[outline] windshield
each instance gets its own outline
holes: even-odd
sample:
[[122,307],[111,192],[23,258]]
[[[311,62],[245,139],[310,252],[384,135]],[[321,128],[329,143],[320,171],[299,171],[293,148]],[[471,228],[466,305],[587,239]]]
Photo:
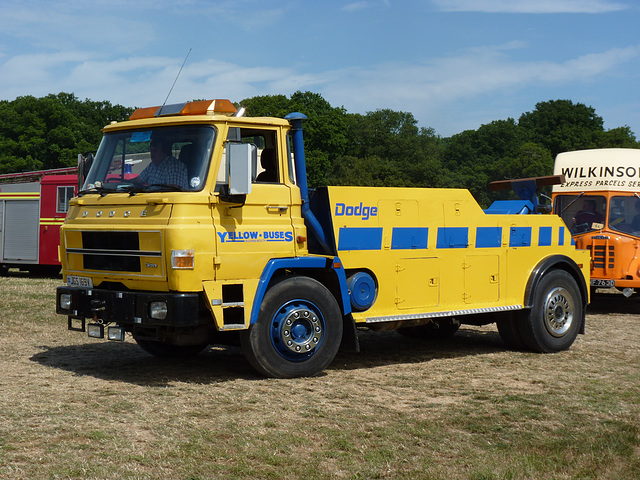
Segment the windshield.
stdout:
[[610,202],[609,219],[609,227],[613,230],[637,236],[640,236],[640,197],[635,196],[613,196]]
[[81,194],[96,191],[102,194],[112,192],[128,192],[132,193],[163,190],[184,191],[200,191],[204,186],[216,132],[212,126],[182,126],[117,132],[106,134],[103,138],[87,177]]
[[555,202],[554,211],[561,216],[564,221],[569,228],[572,234],[580,234],[603,229],[604,225],[606,209],[606,197],[599,195],[590,195],[581,194],[577,195],[560,195],[555,198]]

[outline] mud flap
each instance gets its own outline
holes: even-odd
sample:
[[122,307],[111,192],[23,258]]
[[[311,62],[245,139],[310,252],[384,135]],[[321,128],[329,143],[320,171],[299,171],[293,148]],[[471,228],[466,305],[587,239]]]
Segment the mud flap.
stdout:
[[341,343],[339,351],[343,352],[352,353],[359,353],[360,351],[359,340],[355,323],[351,314],[343,316],[343,334]]

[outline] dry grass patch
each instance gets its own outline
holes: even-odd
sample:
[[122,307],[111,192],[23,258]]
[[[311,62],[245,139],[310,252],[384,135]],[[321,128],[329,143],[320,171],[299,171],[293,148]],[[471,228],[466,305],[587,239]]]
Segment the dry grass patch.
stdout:
[[237,348],[214,348],[190,360],[159,360],[144,353],[130,340],[121,344],[92,340],[81,334],[66,331],[66,319],[54,314],[54,289],[60,279],[29,278],[12,273],[0,281],[0,359],[3,370],[0,380],[3,407],[0,413],[0,477],[20,479],[59,478],[128,479],[371,478],[495,479],[588,478],[640,479],[640,321],[637,302],[599,304],[589,310],[586,336],[580,336],[571,350],[550,356],[505,350],[494,327],[465,327],[450,341],[435,343],[411,341],[394,333],[362,335],[360,354],[340,354],[324,375],[310,379],[278,380],[261,378],[254,373]]

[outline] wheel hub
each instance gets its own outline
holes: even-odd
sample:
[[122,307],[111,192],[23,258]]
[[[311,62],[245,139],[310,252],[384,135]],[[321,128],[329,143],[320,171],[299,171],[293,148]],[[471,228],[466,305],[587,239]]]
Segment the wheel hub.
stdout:
[[311,311],[303,307],[299,307],[290,311],[281,324],[280,330],[282,339],[283,339],[287,348],[291,351],[296,353],[309,352],[319,343],[322,331],[317,315]]
[[561,287],[557,287],[550,292],[547,297],[545,303],[544,317],[545,325],[550,334],[556,337],[562,337],[570,328],[574,318],[575,307],[572,298],[567,290]]
[[273,344],[281,355],[293,361],[300,361],[314,354],[317,348],[322,342],[324,335],[324,323],[318,313],[313,309],[314,305],[298,300],[290,302],[282,307],[275,316],[272,322],[271,336]]

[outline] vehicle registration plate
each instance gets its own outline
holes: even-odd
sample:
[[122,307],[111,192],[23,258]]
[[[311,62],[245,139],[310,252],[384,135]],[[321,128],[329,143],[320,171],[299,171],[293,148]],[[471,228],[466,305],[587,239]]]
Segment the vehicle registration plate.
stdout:
[[591,279],[590,282],[591,286],[600,287],[614,287],[615,285],[615,280],[592,279]]
[[93,288],[93,283],[91,278],[78,276],[69,275],[67,278],[67,286],[73,286],[89,288]]

